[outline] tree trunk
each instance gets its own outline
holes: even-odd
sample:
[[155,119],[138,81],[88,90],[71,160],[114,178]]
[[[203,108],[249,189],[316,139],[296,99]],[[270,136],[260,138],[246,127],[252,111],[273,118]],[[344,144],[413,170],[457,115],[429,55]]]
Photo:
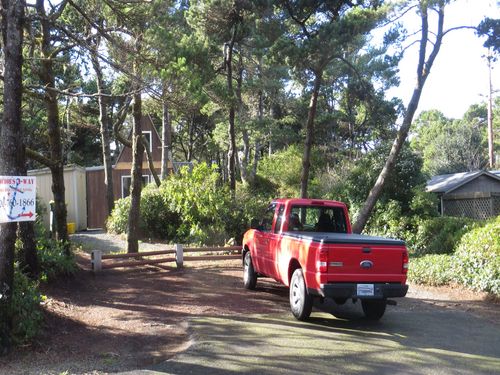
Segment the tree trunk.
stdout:
[[142,135],[141,119],[142,115],[142,102],[140,93],[134,94],[133,117],[132,144],[132,151],[133,155],[131,175],[131,192],[130,190],[131,200],[130,211],[128,223],[127,240],[127,253],[138,253],[138,242],[140,235],[140,203],[142,184],[142,169],[144,148],[141,141]]
[[414,90],[411,98],[401,126],[394,141],[389,155],[386,162],[368,196],[362,208],[352,229],[354,233],[361,233],[364,229],[374,207],[381,194],[387,178],[392,171],[399,155],[401,149],[406,139],[409,132],[413,117],[417,109],[423,88],[442,43],[444,18],[444,5],[440,6],[438,12],[438,30],[436,36],[436,40],[432,47],[431,52],[426,62],[426,51],[428,40],[428,32],[427,3],[421,2],[420,8],[421,24],[421,37],[419,51],[419,58],[417,70],[417,84]]
[[168,105],[167,101],[165,97],[166,93],[166,85],[164,85],[163,91],[162,114],[162,145],[161,168],[161,180],[165,180],[168,174],[168,163],[169,159],[173,164],[172,155],[172,134],[170,114]]
[[[254,149],[254,156],[253,165],[250,178],[254,182],[257,174],[257,171],[259,159],[261,147],[260,142],[258,139],[256,139]],[[258,119],[260,127],[262,128],[263,124],[264,114],[264,98],[263,91],[259,89]]]
[[[22,55],[23,33],[22,26],[24,18],[24,1],[2,0],[2,19],[1,26],[2,30],[4,65],[3,96],[3,113],[0,131],[0,175],[20,175],[24,169],[23,143],[23,132],[21,118],[22,88],[22,68],[23,60]],[[14,273],[14,257],[17,223],[1,223],[0,228],[0,354],[7,352],[10,347],[10,333],[12,326],[11,317],[4,314],[12,302],[13,279]]]
[[488,79],[489,79],[487,112],[488,146],[489,163],[489,167],[492,171],[495,167],[494,144],[493,118],[493,98],[492,73],[492,62],[493,58],[491,48],[489,48],[488,53],[487,59],[488,63]]
[[314,134],[314,123],[317,106],[317,102],[322,80],[322,70],[315,72],[315,76],[313,90],[311,96],[306,127],[306,136],[302,163],[301,186],[301,198],[308,198],[308,184],[310,168],[310,158]]
[[191,162],[193,157],[194,143],[194,136],[195,128],[194,130],[195,123],[194,125],[195,117],[195,113],[193,112],[190,119],[188,126],[188,147],[186,161]]
[[243,150],[240,157],[238,158],[239,160],[240,171],[241,179],[243,183],[247,184],[251,183],[249,174],[248,172],[250,155],[250,144],[248,132],[246,129],[242,129]]
[[228,134],[229,138],[228,163],[228,174],[230,190],[234,193],[236,189],[236,175],[235,170],[236,148],[235,125],[235,112],[234,95],[232,71],[233,70],[232,59],[233,52],[237,31],[237,25],[235,25],[233,31],[231,40],[227,47],[226,59],[225,63],[226,67],[227,89],[230,97]]
[[56,239],[65,243],[66,253],[69,254],[70,250],[68,242],[67,223],[67,212],[65,200],[64,169],[64,162],[60,129],[59,110],[57,98],[57,94],[55,90],[55,79],[53,71],[53,60],[50,43],[51,33],[49,20],[46,14],[43,0],[37,0],[36,7],[42,29],[42,40],[41,42],[43,59],[40,63],[40,67],[39,76],[45,87],[44,100],[47,112],[47,125],[50,154],[50,158],[54,163],[50,168],[52,176],[52,190],[54,198],[54,208]]
[[[96,52],[92,51],[91,58],[94,70],[96,74],[99,110],[99,119],[102,150],[104,169],[104,177],[107,214],[109,217],[114,207],[114,199],[112,171],[112,162],[110,145],[111,141],[111,122],[108,113],[108,99],[102,94],[105,94],[105,89],[103,75],[99,60]],[[96,51],[99,46],[99,41],[96,44]]]
[[243,73],[244,72],[242,55],[240,52],[239,59],[237,81],[236,95],[238,102],[238,115],[242,134],[243,146],[243,150],[242,154],[238,158],[238,163],[240,172],[240,176],[243,183],[248,184],[252,183],[251,177],[251,173],[249,173],[250,153],[251,148],[250,145],[250,140],[248,131],[245,127],[242,122],[243,116],[243,102],[242,95]]

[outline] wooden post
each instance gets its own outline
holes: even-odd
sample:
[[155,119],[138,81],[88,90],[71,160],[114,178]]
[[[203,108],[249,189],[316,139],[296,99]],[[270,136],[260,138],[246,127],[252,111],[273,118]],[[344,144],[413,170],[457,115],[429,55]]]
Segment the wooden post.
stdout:
[[102,252],[99,250],[93,250],[91,254],[91,263],[93,272],[98,272],[102,270]]
[[176,256],[175,255],[177,267],[179,269],[183,268],[183,248],[182,244],[175,244]]

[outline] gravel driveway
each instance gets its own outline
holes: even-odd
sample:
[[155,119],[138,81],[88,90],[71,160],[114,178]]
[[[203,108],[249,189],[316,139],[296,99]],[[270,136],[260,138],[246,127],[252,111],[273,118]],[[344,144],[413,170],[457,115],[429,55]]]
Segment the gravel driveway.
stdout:
[[[102,230],[91,230],[79,232],[70,236],[71,241],[82,245],[84,251],[90,254],[92,250],[100,250],[104,253],[126,251],[127,245],[126,236],[108,233]],[[161,243],[154,243],[139,241],[139,250],[144,251],[163,250],[169,248],[174,248],[170,245]]]

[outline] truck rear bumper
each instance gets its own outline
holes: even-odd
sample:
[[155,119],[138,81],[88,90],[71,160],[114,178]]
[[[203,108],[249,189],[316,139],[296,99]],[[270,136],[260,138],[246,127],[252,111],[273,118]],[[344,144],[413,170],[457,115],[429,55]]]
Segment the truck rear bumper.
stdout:
[[[333,283],[331,284],[322,284],[320,289],[308,289],[309,293],[313,295],[318,295],[322,297],[337,298],[349,298],[372,299],[389,298],[404,297],[407,293],[408,289],[408,285],[393,283],[372,283],[373,287],[373,295],[368,295],[364,293],[362,295],[358,294],[358,283]],[[361,283],[365,285],[370,285],[370,283]]]

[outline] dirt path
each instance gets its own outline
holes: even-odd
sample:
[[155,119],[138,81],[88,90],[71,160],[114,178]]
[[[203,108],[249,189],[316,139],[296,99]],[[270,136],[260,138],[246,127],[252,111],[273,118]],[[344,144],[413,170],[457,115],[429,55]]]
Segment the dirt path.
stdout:
[[[274,282],[260,279],[258,292],[248,292],[241,287],[241,266],[238,260],[214,263],[204,262],[178,270],[173,267],[145,267],[127,270],[109,270],[96,275],[88,270],[90,260],[87,252],[94,248],[116,251],[124,247],[123,239],[100,233],[86,233],[72,239],[85,243],[83,252],[78,257],[83,269],[72,279],[62,280],[45,288],[44,292],[48,297],[44,306],[47,322],[43,335],[30,347],[23,348],[7,357],[0,358],[0,374],[59,374],[66,371],[70,374],[101,373],[132,370],[162,366],[163,362],[193,345],[193,330],[199,329],[202,336],[206,325],[198,322],[218,322],[212,327],[219,327],[219,323],[234,321],[241,321],[251,316],[266,314],[289,322],[288,290]],[[418,317],[438,311],[469,313],[498,327],[499,305],[482,300],[482,295],[446,288],[425,288],[412,285],[408,298],[402,300],[389,314],[405,313],[407,317],[412,314]],[[165,245],[140,244],[146,249],[165,249]],[[255,326],[254,330],[261,332],[260,326]],[[194,341],[200,341],[201,336],[195,336]],[[259,323],[261,318],[252,321]]]

